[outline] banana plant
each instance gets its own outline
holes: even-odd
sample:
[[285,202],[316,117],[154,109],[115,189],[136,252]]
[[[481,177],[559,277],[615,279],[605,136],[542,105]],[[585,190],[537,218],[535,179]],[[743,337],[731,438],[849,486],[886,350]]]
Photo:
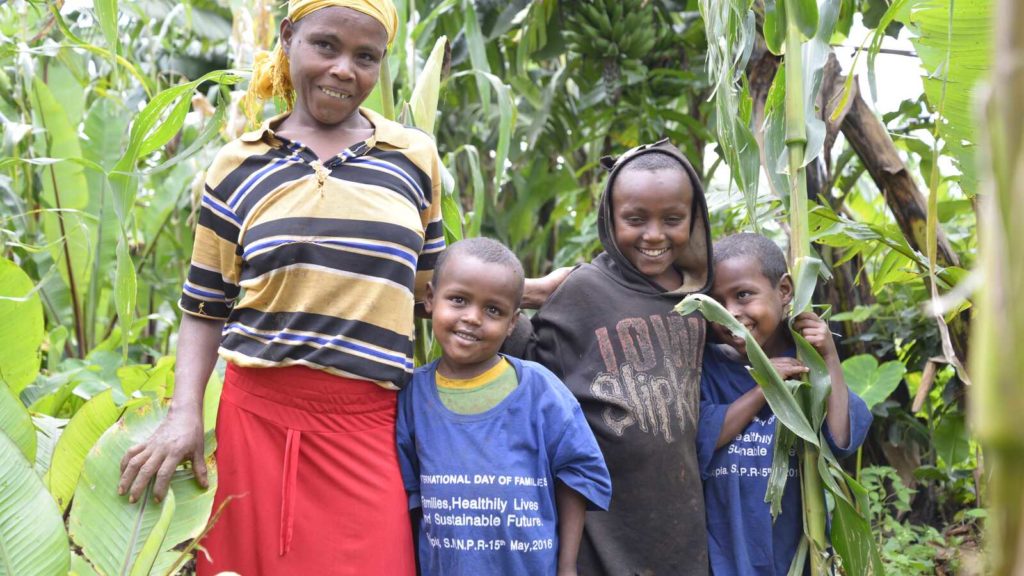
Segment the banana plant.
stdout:
[[71,538],[82,550],[84,556],[100,573],[130,575],[163,574],[177,566],[182,553],[174,550],[181,543],[199,535],[207,524],[211,511],[216,482],[215,462],[210,457],[212,445],[208,435],[207,454],[211,488],[203,489],[197,485],[190,470],[175,471],[166,499],[157,504],[149,497],[148,489],[145,497],[133,504],[115,492],[120,472],[120,459],[129,447],[149,437],[166,414],[166,399],[153,399],[132,407],[125,412],[123,420],[110,427],[89,451],[75,493],[68,524]]

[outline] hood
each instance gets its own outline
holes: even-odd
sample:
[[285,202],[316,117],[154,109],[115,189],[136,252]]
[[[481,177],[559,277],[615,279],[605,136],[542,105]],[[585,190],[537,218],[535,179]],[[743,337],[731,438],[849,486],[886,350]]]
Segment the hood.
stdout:
[[[711,286],[712,274],[710,266],[712,244],[710,240],[710,228],[706,201],[701,181],[694,169],[677,148],[666,138],[654,143],[638,146],[617,157],[602,157],[602,165],[610,172],[600,200],[598,220],[599,235],[605,254],[595,259],[594,264],[601,267],[617,269],[613,275],[622,279],[632,287],[646,293],[657,293],[675,297],[679,295],[697,292],[706,292]],[[637,158],[646,154],[664,154],[679,162],[690,178],[694,192],[691,219],[691,233],[687,248],[676,260],[675,265],[683,273],[683,285],[670,293],[639,271],[619,250],[614,239],[611,194],[615,180],[624,167]]]

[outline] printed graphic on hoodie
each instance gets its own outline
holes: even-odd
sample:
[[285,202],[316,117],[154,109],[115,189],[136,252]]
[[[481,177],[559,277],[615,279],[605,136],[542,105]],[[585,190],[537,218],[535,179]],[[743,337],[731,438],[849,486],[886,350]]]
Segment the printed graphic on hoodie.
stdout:
[[591,384],[592,395],[608,404],[602,413],[603,421],[618,437],[635,425],[643,432],[661,437],[669,443],[684,437],[696,427],[700,372],[695,355],[683,353],[700,345],[703,340],[703,325],[698,318],[655,314],[647,317],[623,318],[612,327],[601,327],[594,332],[606,370],[598,373]]

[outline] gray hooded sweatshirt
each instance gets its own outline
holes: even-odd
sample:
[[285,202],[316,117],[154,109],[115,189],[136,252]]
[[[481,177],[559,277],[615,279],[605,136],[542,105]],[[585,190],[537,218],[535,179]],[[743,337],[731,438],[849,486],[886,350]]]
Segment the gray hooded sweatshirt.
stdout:
[[[612,479],[612,501],[608,512],[588,512],[579,557],[580,575],[680,575],[707,574],[708,566],[704,504],[696,448],[701,364],[706,322],[698,315],[682,317],[671,309],[687,294],[706,291],[711,285],[711,247],[707,207],[698,175],[677,149],[665,140],[629,151],[617,160],[605,159],[610,172],[600,203],[599,232],[604,251],[588,264],[578,266],[532,319],[520,321],[504,350],[541,363],[557,374],[577,397],[604,454]],[[689,244],[674,264],[683,275],[683,286],[668,292],[642,273],[618,250],[614,238],[611,191],[624,166],[643,154],[666,154],[678,161],[689,176],[694,190]]]

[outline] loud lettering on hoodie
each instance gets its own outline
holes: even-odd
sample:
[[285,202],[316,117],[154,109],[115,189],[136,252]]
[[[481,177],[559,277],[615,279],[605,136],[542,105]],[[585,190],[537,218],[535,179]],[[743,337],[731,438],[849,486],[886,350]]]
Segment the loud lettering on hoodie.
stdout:
[[691,351],[702,349],[705,334],[703,322],[697,317],[685,317],[675,314],[655,314],[648,317],[623,318],[613,326],[598,328],[595,333],[605,369],[597,373],[590,386],[593,396],[608,404],[601,416],[610,430],[620,437],[633,426],[638,426],[640,431],[661,437],[669,444],[696,427],[698,418],[700,370],[699,356]]

